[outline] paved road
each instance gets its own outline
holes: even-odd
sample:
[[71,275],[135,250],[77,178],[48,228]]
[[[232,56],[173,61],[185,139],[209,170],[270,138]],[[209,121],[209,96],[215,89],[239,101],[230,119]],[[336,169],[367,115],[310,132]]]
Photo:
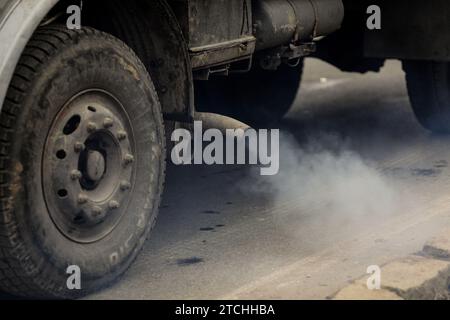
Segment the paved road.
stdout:
[[189,299],[246,298],[323,299],[332,294],[351,279],[364,274],[369,265],[381,265],[393,259],[419,250],[427,239],[450,224],[450,169],[450,139],[431,135],[417,125],[410,109],[400,64],[394,61],[388,62],[380,74],[363,75],[343,73],[324,63],[311,59],[307,61],[304,81],[294,108],[281,125],[283,133],[280,174],[274,177],[261,177],[255,168],[243,166],[223,167],[170,167],[165,194],[159,220],[152,236],[138,259],[121,281],[110,288],[87,298],[138,299]]

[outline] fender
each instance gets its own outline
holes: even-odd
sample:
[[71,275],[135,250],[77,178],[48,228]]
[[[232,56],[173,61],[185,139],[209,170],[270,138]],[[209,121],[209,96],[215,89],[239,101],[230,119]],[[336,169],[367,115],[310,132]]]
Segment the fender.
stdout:
[[59,0],[42,0],[38,1],[32,0],[0,0],[0,94],[0,106],[3,106],[4,99],[16,66],[25,47],[35,30],[46,15]]
[[[165,0],[157,1],[148,1],[147,5],[158,9],[158,15],[154,11],[152,26],[156,26],[156,33],[149,35],[149,41],[168,41],[164,45],[156,47],[173,48],[174,54],[168,56],[172,59],[169,65],[177,65],[177,71],[151,68],[153,61],[149,61],[149,55],[142,56],[140,52],[136,52],[149,70],[159,94],[165,118],[183,121],[189,121],[193,118],[194,108],[193,78],[188,49],[180,27],[170,7]],[[60,1],[58,0],[0,0],[0,106],[2,106],[11,80],[18,62],[23,51],[36,29],[53,7]],[[134,49],[136,43],[129,43],[126,35],[121,39]],[[171,77],[169,82],[166,77],[169,72]],[[96,1],[87,2],[84,4],[95,3]]]

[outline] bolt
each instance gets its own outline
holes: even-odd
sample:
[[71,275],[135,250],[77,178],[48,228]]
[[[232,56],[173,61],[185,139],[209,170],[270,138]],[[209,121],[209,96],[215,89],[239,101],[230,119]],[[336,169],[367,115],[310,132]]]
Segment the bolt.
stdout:
[[74,149],[76,153],[79,153],[85,149],[85,145],[84,144],[80,142],[76,142],[74,146]]
[[102,208],[97,206],[96,206],[92,208],[92,213],[94,217],[97,217],[101,215],[102,213]]
[[88,201],[88,197],[86,195],[80,194],[78,197],[78,203],[80,204],[84,204]]
[[119,132],[118,130],[117,137],[120,141],[121,141],[126,139],[127,137],[127,133],[125,131],[121,130]]
[[78,180],[82,178],[82,173],[78,170],[73,170],[70,174],[71,179],[74,180]]
[[130,189],[131,187],[131,186],[130,182],[126,181],[122,181],[120,184],[120,187],[122,191],[125,191]]
[[113,119],[109,117],[107,117],[106,119],[105,117],[103,124],[104,128],[106,128],[107,129],[112,127],[114,123]]
[[134,162],[134,156],[130,154],[126,154],[128,155],[125,155],[124,160],[123,158],[124,165],[128,165]]
[[96,131],[97,129],[97,127],[95,123],[93,122],[89,122],[87,126],[87,131],[90,133],[92,133]]
[[118,209],[120,206],[119,202],[118,202],[114,200],[113,200],[111,201],[110,201],[108,205],[110,209]]

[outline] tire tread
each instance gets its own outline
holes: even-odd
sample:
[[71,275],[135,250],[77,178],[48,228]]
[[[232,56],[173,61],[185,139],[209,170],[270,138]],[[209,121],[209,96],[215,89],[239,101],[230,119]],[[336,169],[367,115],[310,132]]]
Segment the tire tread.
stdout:
[[[96,35],[108,41],[113,41],[127,51],[140,63],[142,70],[146,70],[134,52],[124,43],[113,36],[85,26],[79,30],[69,30],[63,26],[49,25],[38,29],[24,50],[10,84],[0,117],[0,248],[0,290],[16,296],[46,298],[59,298],[32,280],[32,278],[39,276],[32,270],[27,270],[27,250],[22,242],[17,222],[14,218],[11,196],[10,183],[12,183],[10,149],[13,142],[17,119],[21,111],[21,104],[25,100],[27,91],[30,87],[34,79],[52,56],[65,46],[69,46],[81,38]],[[155,195],[160,200],[164,184],[165,162],[164,157],[160,174],[159,189]],[[163,119],[160,111],[157,121],[159,125],[163,129]],[[156,219],[155,219],[146,232],[147,236],[155,224]],[[164,145],[161,153],[165,155]],[[154,210],[160,207],[158,202]],[[150,76],[145,72],[148,76],[151,84]],[[161,141],[165,141],[164,136]]]

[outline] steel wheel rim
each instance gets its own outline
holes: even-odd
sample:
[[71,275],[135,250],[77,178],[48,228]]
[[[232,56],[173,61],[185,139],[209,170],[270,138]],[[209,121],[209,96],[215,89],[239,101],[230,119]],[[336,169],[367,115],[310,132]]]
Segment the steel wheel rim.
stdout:
[[127,210],[131,194],[134,188],[136,162],[135,158],[135,143],[131,122],[123,106],[116,97],[104,90],[94,89],[84,91],[76,95],[65,104],[55,118],[47,136],[42,161],[42,186],[47,207],[50,217],[61,233],[72,241],[83,243],[90,243],[100,240],[113,231]]

